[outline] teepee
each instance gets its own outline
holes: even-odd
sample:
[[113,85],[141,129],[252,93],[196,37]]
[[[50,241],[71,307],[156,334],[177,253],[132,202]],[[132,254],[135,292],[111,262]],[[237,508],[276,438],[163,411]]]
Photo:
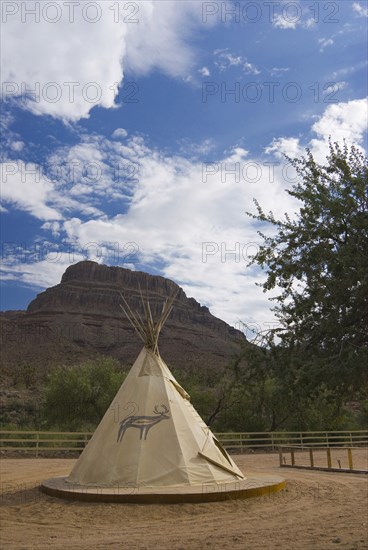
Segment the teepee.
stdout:
[[132,310],[124,298],[122,308],[144,344],[143,348],[110,406],[66,481],[78,487],[87,487],[90,492],[94,488],[135,488],[139,490],[153,490],[158,494],[162,491],[184,492],[198,489],[198,493],[208,484],[224,485],[245,479],[242,473],[190,403],[189,396],[176,380],[158,352],[158,340],[160,332],[171,311],[176,294],[165,301],[159,321],[154,322],[148,299],[144,299],[140,292],[145,314],[145,319]]
[[145,316],[145,320],[132,310],[124,299],[122,307],[143,342],[144,346],[112,403],[68,477],[56,477],[42,481],[41,488],[47,494],[64,498],[90,501],[156,503],[200,502],[253,497],[278,491],[284,488],[285,480],[276,475],[258,474],[245,478],[242,473],[203,421],[190,403],[189,396],[176,380],[160,356],[158,349],[158,336],[171,311],[175,295],[165,301],[160,319],[154,323],[148,300],[144,301],[141,293]]

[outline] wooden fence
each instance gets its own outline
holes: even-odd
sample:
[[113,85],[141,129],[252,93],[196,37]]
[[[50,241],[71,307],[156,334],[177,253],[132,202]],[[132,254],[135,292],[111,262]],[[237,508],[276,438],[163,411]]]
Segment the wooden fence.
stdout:
[[358,431],[325,431],[303,432],[252,432],[248,433],[244,432],[236,433],[217,433],[216,435],[226,449],[242,453],[250,449],[255,450],[260,449],[276,451],[280,445],[299,445],[302,449],[310,446],[325,447],[330,447],[347,445],[352,446],[368,446],[368,430],[360,430]]
[[[286,446],[295,445],[302,449],[321,447],[331,448],[336,447],[343,447],[368,446],[368,429],[358,431],[326,431],[304,432],[246,432],[216,433],[216,435],[225,448],[231,452],[240,453],[259,450],[268,451],[278,451],[280,446]],[[91,436],[92,432],[61,432],[39,431],[5,431],[0,431],[0,452],[5,454],[9,452],[24,452],[28,454],[34,452],[36,456],[47,453],[64,453],[71,452],[78,453],[83,450]]]
[[279,463],[280,467],[287,467],[308,469],[315,470],[368,474],[368,448],[344,446],[322,447],[315,447],[311,446],[307,448],[296,445],[288,445],[286,446],[279,446]]

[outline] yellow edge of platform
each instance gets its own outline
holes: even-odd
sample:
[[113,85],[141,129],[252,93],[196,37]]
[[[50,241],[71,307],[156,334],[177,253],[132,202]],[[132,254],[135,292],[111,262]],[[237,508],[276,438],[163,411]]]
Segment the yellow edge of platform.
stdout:
[[92,502],[111,502],[153,504],[165,504],[207,502],[225,501],[252,498],[272,494],[283,490],[286,486],[286,480],[281,481],[258,487],[253,487],[230,491],[226,491],[193,493],[169,493],[111,494],[95,493],[78,491],[74,490],[70,491],[47,486],[47,480],[40,485],[41,490],[48,495],[70,500],[76,500]]

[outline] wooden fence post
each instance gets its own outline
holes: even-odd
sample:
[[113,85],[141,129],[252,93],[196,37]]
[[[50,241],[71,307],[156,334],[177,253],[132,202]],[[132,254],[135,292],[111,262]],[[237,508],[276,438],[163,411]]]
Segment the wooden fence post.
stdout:
[[313,449],[313,448],[310,448],[309,451],[310,461],[310,465],[313,469],[314,465]]
[[283,447],[279,446],[279,465],[282,466],[282,448]]
[[331,450],[329,447],[326,449],[327,455],[327,464],[328,468],[331,468],[332,467],[331,456]]
[[346,449],[348,450],[348,457],[349,469],[352,470],[353,470],[353,464],[352,449],[350,448]]
[[295,464],[295,460],[294,449],[291,449],[291,465],[294,466]]
[[39,441],[39,434],[37,431],[36,438],[36,458],[38,457]]

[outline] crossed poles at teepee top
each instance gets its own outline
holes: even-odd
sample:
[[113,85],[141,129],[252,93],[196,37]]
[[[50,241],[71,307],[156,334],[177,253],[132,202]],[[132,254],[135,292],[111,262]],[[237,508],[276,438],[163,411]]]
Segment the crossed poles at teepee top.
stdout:
[[158,348],[158,340],[160,332],[171,312],[175,300],[179,292],[180,288],[176,289],[165,301],[163,305],[161,315],[156,324],[154,322],[148,297],[148,288],[146,299],[144,299],[140,285],[139,290],[142,304],[145,314],[145,322],[137,311],[134,312],[121,292],[120,295],[124,305],[119,304],[124,313],[136,331],[143,342],[146,348],[159,355]]

